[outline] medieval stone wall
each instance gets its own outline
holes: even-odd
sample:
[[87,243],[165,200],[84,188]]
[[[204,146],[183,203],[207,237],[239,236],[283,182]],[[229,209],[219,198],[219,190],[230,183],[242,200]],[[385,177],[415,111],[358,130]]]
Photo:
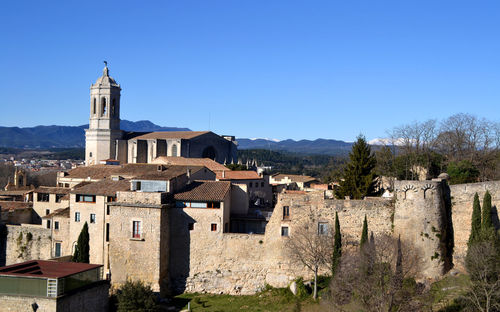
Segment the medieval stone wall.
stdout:
[[453,185],[450,186],[451,195],[452,213],[454,240],[455,244],[454,249],[453,259],[455,267],[460,270],[463,270],[464,263],[464,259],[467,249],[467,241],[468,241],[471,229],[471,220],[474,193],[478,193],[482,209],[483,205],[483,198],[486,191],[488,190],[492,196],[493,216],[493,221],[498,230],[500,226],[498,218],[498,207],[500,207],[500,181],[490,181],[488,182]]
[[450,250],[448,250],[447,239],[451,239],[448,229],[448,212],[450,207],[446,203],[446,199],[450,197],[446,182],[440,181],[395,181],[395,193],[396,199],[395,204],[394,231],[395,237],[400,236],[402,241],[407,243],[414,248],[420,259],[421,269],[421,278],[439,278],[444,272],[451,267]]
[[[170,266],[172,285],[176,291],[240,294],[252,294],[263,288],[266,283],[276,287],[286,287],[297,276],[311,277],[311,273],[300,265],[290,262],[285,242],[291,238],[281,236],[281,226],[290,226],[290,233],[293,233],[293,227],[303,222],[311,211],[318,215],[320,221],[330,223],[333,229],[335,213],[338,211],[344,243],[354,245],[358,243],[361,235],[363,219],[367,216],[370,230],[376,234],[391,233],[393,208],[391,200],[379,199],[355,200],[348,201],[324,199],[323,192],[314,192],[306,194],[281,194],[273,214],[267,226],[265,235],[225,233],[210,230],[210,223],[220,223],[222,219],[221,211],[217,209],[171,209],[171,262]],[[290,218],[283,219],[282,206],[289,206]],[[193,230],[189,230],[189,222],[194,224]]]
[[7,234],[5,238],[2,242],[2,249],[6,255],[0,255],[0,263],[2,259],[5,256],[5,266],[30,260],[46,260],[51,258],[51,230],[45,228],[40,225],[31,225],[25,224],[21,225],[6,225]]

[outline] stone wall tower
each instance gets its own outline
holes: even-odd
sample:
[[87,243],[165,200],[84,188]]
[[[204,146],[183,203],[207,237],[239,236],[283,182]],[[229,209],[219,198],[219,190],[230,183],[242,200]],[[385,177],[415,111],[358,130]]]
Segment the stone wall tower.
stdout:
[[395,181],[394,185],[396,197],[395,210],[393,222],[395,237],[401,236],[402,241],[407,241],[415,250],[419,258],[419,263],[422,276],[429,278],[438,278],[444,274],[452,267],[451,256],[452,248],[449,243],[453,238],[449,217],[451,212],[451,205],[449,202],[449,190],[445,181],[438,179],[434,179],[431,181]]
[[102,160],[111,159],[116,159],[116,141],[122,138],[122,132],[120,129],[120,96],[121,88],[112,77],[109,76],[109,70],[105,61],[105,66],[103,70],[103,74],[90,88],[90,116],[89,129],[86,129],[86,148],[85,163],[87,166],[97,164]]

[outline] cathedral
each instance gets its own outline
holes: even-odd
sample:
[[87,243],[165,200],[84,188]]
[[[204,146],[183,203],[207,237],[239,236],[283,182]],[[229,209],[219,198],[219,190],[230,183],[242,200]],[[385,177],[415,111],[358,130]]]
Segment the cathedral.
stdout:
[[109,74],[109,70],[106,61],[103,73],[90,88],[90,118],[89,127],[86,131],[85,165],[88,166],[113,161],[118,161],[122,164],[131,163],[151,163],[156,158],[162,156],[179,156],[189,158],[209,158],[221,163],[237,162],[237,143],[234,136],[221,136],[209,131],[175,131],[153,132],[128,132],[120,130],[120,104],[121,86]]

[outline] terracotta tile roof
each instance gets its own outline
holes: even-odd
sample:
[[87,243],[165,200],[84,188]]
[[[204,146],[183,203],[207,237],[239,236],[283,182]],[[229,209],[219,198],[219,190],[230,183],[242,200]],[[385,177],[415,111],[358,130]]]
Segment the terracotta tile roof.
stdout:
[[6,266],[0,268],[0,275],[15,276],[28,276],[35,277],[56,278],[60,278],[97,268],[103,266],[101,265],[71,262],[62,262],[42,260],[33,260]]
[[68,175],[64,177],[72,178],[76,178],[85,179],[89,177],[92,179],[103,179],[112,175],[116,171],[121,168],[121,166],[113,165],[94,165],[92,166],[86,166],[78,167],[68,171]]
[[25,209],[31,209],[33,206],[34,205],[30,202],[10,201],[0,201],[0,210],[4,211],[8,210]]
[[224,174],[224,178],[222,171],[218,171],[217,174],[217,179],[222,180],[249,180],[262,179],[258,174],[257,172],[253,171],[225,171]]
[[59,194],[68,194],[71,190],[70,188],[56,187],[52,187],[40,186],[34,190],[34,192],[39,193]]
[[[135,178],[153,174],[153,176],[157,175],[158,169],[158,164],[126,164],[124,165],[96,165],[76,168],[69,171],[66,177],[86,179],[88,177],[95,180],[105,179],[115,175],[127,178]],[[172,178],[179,175],[182,172],[187,173],[187,166],[171,166],[165,165],[166,169],[160,174],[165,178]],[[199,170],[200,166],[189,166],[194,170]]]
[[126,191],[130,190],[130,180],[120,180],[116,181],[108,179],[103,180],[87,184],[80,187],[71,191],[71,194],[95,195],[104,196],[115,196],[117,191]]
[[227,181],[196,181],[186,186],[183,190],[182,190],[174,195],[174,199],[178,200],[187,201],[223,201],[226,196],[230,190],[231,186],[231,183]]
[[154,159],[152,163],[157,164],[173,165],[194,166],[204,166],[213,171],[224,170],[230,170],[223,165],[216,162],[208,158],[191,158],[179,157],[165,156],[161,156]]
[[134,179],[141,180],[160,180],[164,181],[173,179],[173,178],[181,176],[187,174],[187,171],[190,170],[192,175],[193,174],[201,170],[208,170],[204,167],[200,166],[166,166],[160,171],[157,169],[158,165],[154,165],[154,169],[141,175],[137,175]]
[[191,139],[211,132],[209,131],[162,131],[158,132],[152,132],[135,137],[134,139],[140,140],[153,139]]
[[70,208],[68,207],[66,208],[58,209],[51,213],[47,215],[42,217],[42,219],[49,219],[55,216],[65,217],[69,218],[70,214]]
[[288,177],[291,181],[296,182],[308,182],[317,181],[317,179],[313,177],[303,175],[283,174],[276,174],[272,176],[273,179],[277,181],[281,181],[282,180],[286,178],[284,177]]
[[24,195],[33,191],[33,189],[28,189],[30,190],[6,190],[8,191],[2,190],[0,192],[0,196],[20,196]]

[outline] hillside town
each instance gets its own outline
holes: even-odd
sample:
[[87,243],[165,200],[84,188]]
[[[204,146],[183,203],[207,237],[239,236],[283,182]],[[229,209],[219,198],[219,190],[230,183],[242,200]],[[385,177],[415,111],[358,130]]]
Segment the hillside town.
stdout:
[[[186,293],[253,295],[268,287],[290,288],[296,295],[299,277],[313,282],[313,292],[316,299],[318,275],[327,275],[333,269],[327,265],[330,260],[311,262],[302,254],[308,247],[297,246],[305,230],[312,244],[330,250],[334,232],[345,254],[362,247],[369,239],[376,241],[383,237],[397,239],[400,252],[401,244],[412,246],[413,269],[418,268],[412,277],[425,287],[451,273],[460,274],[465,272],[472,220],[472,203],[475,195],[481,197],[490,196],[490,205],[500,205],[500,181],[478,181],[474,183],[449,185],[450,176],[444,172],[433,178],[426,173],[419,179],[390,181],[370,175],[363,194],[345,193],[347,177],[334,183],[326,184],[313,177],[283,173],[269,174],[269,167],[259,166],[257,162],[242,164],[237,158],[237,142],[234,136],[217,134],[210,131],[127,132],[120,129],[121,87],[111,75],[106,63],[102,74],[90,88],[90,122],[86,134],[85,161],[2,160],[15,166],[15,172],[0,192],[2,232],[0,247],[0,311],[108,311],[109,296],[126,284],[135,281],[148,285],[160,299]],[[55,185],[28,185],[27,171],[56,171]],[[498,229],[498,213],[491,210],[492,225]],[[368,146],[360,138],[351,153]],[[246,170],[231,170],[237,163]],[[176,310],[166,300],[165,309]]]

